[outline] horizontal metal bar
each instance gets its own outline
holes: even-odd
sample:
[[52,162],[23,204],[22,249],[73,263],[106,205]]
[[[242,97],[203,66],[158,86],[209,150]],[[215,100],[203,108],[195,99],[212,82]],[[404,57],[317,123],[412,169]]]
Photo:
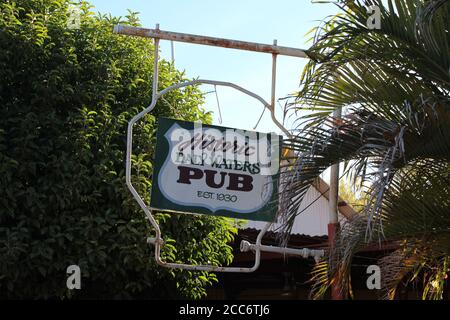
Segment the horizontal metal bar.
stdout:
[[247,241],[242,240],[240,246],[240,251],[243,252],[254,251],[258,249],[264,252],[270,252],[297,256],[301,256],[304,258],[313,257],[317,262],[320,258],[324,256],[325,252],[324,250],[318,250],[306,248],[298,249],[282,247],[279,247],[263,245],[252,244]]
[[237,49],[275,54],[295,57],[308,58],[304,50],[296,48],[256,43],[243,41],[220,38],[204,36],[189,34],[165,31],[157,29],[150,29],[121,25],[116,25],[114,28],[114,32],[118,34],[160,39],[173,41],[190,43],[220,47]]

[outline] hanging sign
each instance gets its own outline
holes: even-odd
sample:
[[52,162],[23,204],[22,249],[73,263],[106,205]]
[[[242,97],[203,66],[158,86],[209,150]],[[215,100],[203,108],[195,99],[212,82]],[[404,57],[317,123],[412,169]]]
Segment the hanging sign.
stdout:
[[278,207],[278,189],[277,176],[279,167],[281,136],[203,124],[196,122],[188,122],[164,118],[159,118],[151,200],[151,207],[162,210],[225,216],[250,220],[273,221]]

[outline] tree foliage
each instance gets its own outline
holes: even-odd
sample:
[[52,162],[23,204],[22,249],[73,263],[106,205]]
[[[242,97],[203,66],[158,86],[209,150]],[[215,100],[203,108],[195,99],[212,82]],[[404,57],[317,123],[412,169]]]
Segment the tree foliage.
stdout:
[[[93,14],[87,1],[79,4],[81,24],[76,28],[67,28],[72,6],[68,0],[0,0],[0,189],[0,296],[4,298],[88,298],[173,297],[198,298],[204,295],[206,286],[216,280],[215,274],[172,271],[155,266],[152,247],[145,242],[152,230],[125,185],[124,172],[127,122],[151,101],[152,42],[148,39],[119,36],[111,32],[116,23],[139,25],[137,14],[132,12],[125,18]],[[225,264],[231,260],[231,249],[226,243],[231,240],[236,230],[226,219],[160,214],[157,217],[167,238],[162,255],[170,261],[188,261],[195,263]],[[195,86],[167,93],[151,114],[135,126],[133,181],[140,193],[149,201],[156,120],[159,115],[209,123],[212,117],[199,107],[204,101],[200,92]],[[159,86],[164,87],[186,80],[184,74],[165,61],[160,61]],[[73,264],[79,265],[82,273],[82,290],[71,291],[66,288],[66,268]]]
[[[332,164],[343,162],[365,195],[365,204],[360,216],[343,226],[334,251],[315,269],[313,297],[323,297],[332,282],[338,282],[345,296],[351,295],[350,269],[355,253],[369,244],[379,244],[383,239],[399,244],[399,249],[379,261],[382,273],[383,297],[394,298],[397,286],[402,281],[414,281],[419,273],[424,281],[423,298],[441,298],[448,271],[448,262],[450,254],[450,98],[450,2],[446,0],[337,0],[340,11],[338,15],[328,18],[314,30],[312,47],[307,51],[310,58],[302,76],[302,86],[290,108],[296,111],[307,109],[313,112],[303,118],[304,130],[289,143],[297,155],[295,162],[283,179],[284,186],[281,203],[281,214],[287,234],[292,225],[300,203],[310,184],[322,172]],[[368,22],[372,5],[380,9],[380,29],[370,28]],[[331,114],[340,108],[343,112],[343,119],[334,119]]]

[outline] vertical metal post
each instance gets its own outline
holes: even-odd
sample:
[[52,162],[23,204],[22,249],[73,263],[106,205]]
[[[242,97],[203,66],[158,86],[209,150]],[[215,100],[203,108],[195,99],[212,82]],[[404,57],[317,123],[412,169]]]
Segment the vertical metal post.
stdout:
[[[335,164],[331,166],[330,176],[329,207],[329,214],[328,235],[330,251],[333,250],[336,244],[336,234],[338,233],[340,225],[338,219],[338,206],[339,184],[339,164]],[[342,300],[343,296],[340,288],[338,283],[334,282],[331,288],[331,300]],[[336,120],[341,118],[341,108],[336,109],[333,115]]]
[[174,63],[174,45],[173,41],[170,41],[171,47],[171,61],[173,65]]
[[[154,38],[154,64],[153,77],[152,96],[152,101],[154,101],[156,96],[158,92],[158,71],[159,51],[159,38]],[[156,24],[156,30],[159,30],[159,24]]]
[[[274,53],[272,55],[272,78],[271,97],[271,107],[274,112],[275,110],[275,106],[276,86],[276,71],[277,55],[278,54]],[[273,45],[275,46],[277,45],[277,41],[276,39],[273,41]]]

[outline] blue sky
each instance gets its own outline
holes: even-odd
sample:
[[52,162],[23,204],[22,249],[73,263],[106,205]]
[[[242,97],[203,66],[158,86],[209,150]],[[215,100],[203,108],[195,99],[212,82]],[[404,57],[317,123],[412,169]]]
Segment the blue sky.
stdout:
[[[310,0],[237,0],[217,1],[193,0],[91,0],[95,12],[108,13],[117,16],[125,16],[128,9],[139,12],[143,27],[154,28],[157,22],[162,30],[172,31],[271,44],[276,38],[279,45],[300,48],[308,48],[306,33],[328,15],[338,13],[335,5],[314,3]],[[270,102],[271,78],[271,54],[260,53],[182,43],[175,43],[175,64],[178,69],[185,70],[188,77],[232,82],[258,94]],[[217,87],[223,120],[222,125],[243,129],[253,129],[262,110],[262,106],[259,102],[232,89]],[[277,67],[277,98],[281,98],[297,90],[301,71],[306,63],[305,59],[279,56]],[[214,124],[220,124],[215,94],[208,94],[204,108],[214,111]],[[280,132],[270,119],[268,111],[256,130],[264,132]],[[161,41],[161,57],[170,60],[170,42]],[[202,86],[205,92],[213,90],[212,86]],[[281,108],[277,107],[279,118],[282,118]]]

